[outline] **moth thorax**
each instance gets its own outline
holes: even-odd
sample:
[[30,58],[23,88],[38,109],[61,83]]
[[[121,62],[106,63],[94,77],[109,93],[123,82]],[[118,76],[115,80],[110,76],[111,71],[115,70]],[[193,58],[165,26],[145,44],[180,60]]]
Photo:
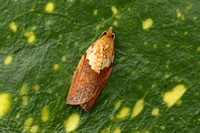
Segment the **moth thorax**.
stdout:
[[95,46],[91,47],[87,50],[87,54],[86,59],[88,59],[89,63],[89,64],[91,67],[91,69],[98,73],[100,73],[102,63],[103,57],[103,46],[101,45],[93,45]]

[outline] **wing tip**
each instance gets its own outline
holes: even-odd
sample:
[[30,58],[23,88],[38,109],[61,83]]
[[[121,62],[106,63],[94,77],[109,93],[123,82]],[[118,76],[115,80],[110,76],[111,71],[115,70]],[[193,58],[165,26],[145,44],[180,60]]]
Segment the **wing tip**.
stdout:
[[66,102],[66,104],[73,104],[74,103],[72,99],[67,99]]
[[71,99],[67,99],[66,102],[66,104],[75,105],[80,105],[86,103],[88,101],[75,101]]
[[81,104],[80,106],[87,112],[89,112],[90,108],[88,108],[87,104]]
[[66,104],[75,105],[77,104],[77,102],[71,99],[67,99],[66,102]]

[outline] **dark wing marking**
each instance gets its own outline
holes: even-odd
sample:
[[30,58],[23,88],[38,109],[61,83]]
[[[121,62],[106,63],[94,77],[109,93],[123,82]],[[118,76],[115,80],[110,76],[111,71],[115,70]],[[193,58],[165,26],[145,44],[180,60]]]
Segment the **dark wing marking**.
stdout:
[[67,103],[70,104],[74,104],[74,105],[78,104],[82,104],[89,101],[96,92],[97,88],[97,83],[99,75],[98,73],[92,70],[88,60],[86,60],[86,54],[88,53],[85,53],[80,60],[73,77],[71,85],[69,91],[67,99]]
[[111,67],[105,68],[104,69],[100,71],[100,75],[98,81],[97,89],[97,93],[87,102],[83,104],[80,105],[87,113],[91,108],[95,102],[97,98],[104,86],[111,72],[112,68],[112,64],[109,66]]

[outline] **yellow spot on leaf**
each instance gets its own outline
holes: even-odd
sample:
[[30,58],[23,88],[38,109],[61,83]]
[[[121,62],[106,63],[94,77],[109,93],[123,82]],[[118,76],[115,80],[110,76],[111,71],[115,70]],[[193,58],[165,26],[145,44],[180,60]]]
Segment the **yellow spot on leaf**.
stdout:
[[157,85],[155,81],[152,85],[152,88],[156,87]]
[[78,126],[80,120],[80,116],[76,113],[72,113],[74,114],[70,115],[68,119],[64,122],[64,127],[65,125],[66,132],[70,132],[75,130]]
[[33,118],[32,117],[28,117],[25,121],[24,126],[24,130],[28,130],[30,127],[33,121]]
[[20,93],[18,94],[23,95],[27,93],[27,83],[23,83],[21,87],[20,92]]
[[32,32],[31,31],[28,37],[28,43],[33,43],[35,41],[36,37],[34,33]]
[[159,108],[154,108],[152,111],[152,115],[155,116],[157,116],[159,113]]
[[165,74],[164,78],[166,79],[170,77],[170,75],[169,74]]
[[186,90],[185,86],[181,84],[176,86],[172,89],[172,90],[165,93],[163,99],[163,100],[168,107],[170,107],[174,105],[182,96],[185,92]]
[[32,133],[36,133],[38,131],[39,127],[38,125],[35,125],[31,127],[30,132]]
[[167,60],[166,62],[166,66],[164,67],[169,68],[170,62],[170,60]]
[[45,122],[49,120],[49,116],[50,112],[49,111],[49,107],[48,106],[44,106],[42,110],[41,117],[42,121]]
[[197,52],[200,53],[200,47],[197,47]]
[[74,44],[75,46],[79,46],[77,45],[80,43],[76,42]]
[[181,13],[179,9],[176,9],[177,17],[180,18],[182,14]]
[[18,112],[16,116],[17,120],[19,118],[21,114]]
[[32,26],[31,31],[32,31],[36,30],[37,26]]
[[145,63],[146,64],[148,65],[150,61],[148,60],[146,60]]
[[12,31],[15,32],[17,31],[17,26],[15,22],[11,22],[9,26]]
[[98,10],[94,10],[93,13],[95,16],[98,14]]
[[28,104],[28,97],[27,96],[23,96],[22,99],[22,108],[26,107]]
[[197,17],[195,16],[193,16],[193,20],[196,21]]
[[1,118],[5,115],[8,110],[10,106],[10,94],[8,93],[1,93],[0,96],[0,118]]
[[109,116],[110,120],[114,120],[115,119],[114,115],[111,115]]
[[123,107],[120,111],[116,116],[116,118],[121,119],[127,117],[130,113],[130,108],[128,107]]
[[110,133],[110,128],[112,127],[108,126],[110,127],[106,127],[105,129],[100,130],[100,132],[98,133]]
[[60,66],[58,65],[60,64],[54,64],[53,68],[54,70],[58,70]]
[[6,65],[9,65],[12,61],[12,55],[7,55],[7,56],[4,61],[5,66]]
[[182,80],[178,77],[180,76],[174,76],[173,79],[174,81],[179,82]]
[[119,24],[117,23],[119,22],[115,21],[112,23],[116,26]]
[[37,83],[34,87],[34,90],[37,91],[38,91],[40,87],[39,86]]
[[194,5],[192,4],[191,4],[187,6],[186,9],[187,10],[188,10]]
[[167,49],[168,48],[171,47],[171,44],[166,44]]
[[141,98],[141,99],[137,101],[134,107],[132,112],[132,116],[130,117],[135,117],[136,116],[143,110],[144,106],[144,98]]
[[185,30],[184,35],[188,35],[188,32],[186,31]]
[[134,69],[131,73],[133,75],[136,73]]
[[157,49],[157,44],[154,44],[153,47],[153,49]]
[[66,56],[62,56],[62,60],[63,62],[66,61]]
[[12,37],[9,35],[8,34],[7,39],[10,39]]
[[165,126],[161,126],[159,127],[163,130],[165,130]]
[[182,20],[186,19],[185,18],[184,15],[182,15],[181,11],[178,9],[176,9],[177,17],[178,18]]
[[115,133],[120,133],[121,131],[120,132],[120,127],[118,127],[112,132]]
[[28,43],[33,43],[36,39],[36,38],[35,34],[31,31],[32,32],[26,32],[25,31],[24,36],[28,38],[28,41],[27,39]]
[[111,9],[114,15],[116,15],[118,12],[117,8],[114,6],[112,6]]
[[149,43],[146,41],[144,41],[144,45],[147,45]]
[[194,96],[199,96],[199,92],[196,92],[195,91]]
[[54,3],[53,2],[49,2],[49,4],[48,2],[45,8],[46,12],[50,13],[53,12],[54,8]]
[[114,17],[119,18],[121,17],[121,15],[117,15]]
[[118,109],[121,105],[121,101],[117,101],[117,103],[116,101],[114,105],[115,109]]
[[143,88],[142,85],[138,85],[138,88],[141,89]]
[[14,100],[16,103],[18,101],[18,97],[15,97]]
[[153,20],[150,18],[147,19],[142,22],[142,28],[145,30],[147,30],[152,27],[153,23]]

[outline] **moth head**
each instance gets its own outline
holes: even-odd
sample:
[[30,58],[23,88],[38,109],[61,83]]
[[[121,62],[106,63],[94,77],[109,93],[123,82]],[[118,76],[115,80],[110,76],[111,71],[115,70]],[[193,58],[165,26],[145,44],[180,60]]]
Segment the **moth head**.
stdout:
[[114,27],[110,27],[109,30],[110,31],[105,31],[104,30],[103,35],[109,38],[112,38],[114,41],[115,37],[115,33],[112,32],[113,28]]

